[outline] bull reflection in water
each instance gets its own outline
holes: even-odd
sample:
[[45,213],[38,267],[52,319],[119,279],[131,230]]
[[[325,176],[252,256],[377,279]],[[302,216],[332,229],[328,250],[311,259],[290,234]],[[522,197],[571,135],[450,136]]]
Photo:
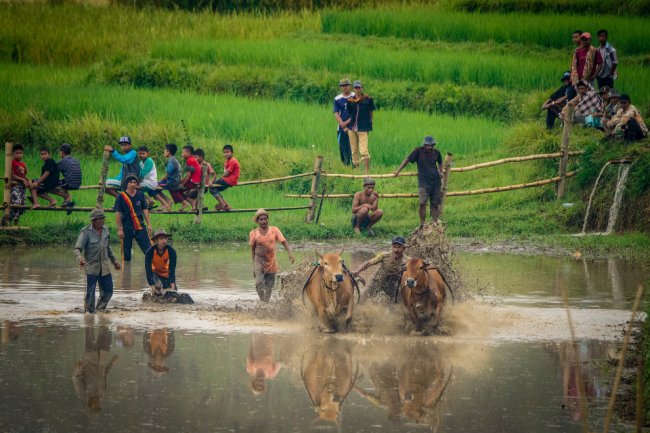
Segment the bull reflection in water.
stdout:
[[266,389],[266,382],[276,377],[282,365],[276,361],[274,352],[275,338],[273,335],[261,334],[253,334],[250,349],[246,364],[246,369],[251,378],[250,381],[250,386],[254,395],[262,394]]
[[356,386],[355,391],[375,405],[385,408],[391,421],[408,421],[430,426],[432,431],[438,431],[440,421],[437,406],[444,394],[451,380],[453,369],[451,365],[445,365],[435,348],[420,344],[397,352],[385,358],[391,360],[379,363],[373,361],[367,370],[375,390],[368,391]]
[[99,412],[102,408],[102,403],[107,387],[107,378],[111,369],[118,359],[117,355],[110,357],[110,351],[112,339],[112,334],[106,325],[100,325],[97,338],[95,338],[94,326],[87,326],[85,329],[85,349],[82,358],[75,363],[72,374],[72,379],[75,390],[78,396],[86,402],[87,408],[90,412]]
[[303,356],[301,363],[301,374],[304,386],[318,416],[312,427],[331,425],[340,428],[339,418],[343,403],[354,386],[357,377],[358,367],[353,368],[353,359],[350,347],[348,343],[331,338],[326,340],[318,346],[312,346]]
[[166,329],[154,329],[156,330],[144,332],[143,341],[143,350],[149,357],[149,361],[147,365],[155,376],[161,376],[162,373],[170,371],[169,367],[166,366],[165,361],[175,350],[175,339],[173,331],[170,331]]

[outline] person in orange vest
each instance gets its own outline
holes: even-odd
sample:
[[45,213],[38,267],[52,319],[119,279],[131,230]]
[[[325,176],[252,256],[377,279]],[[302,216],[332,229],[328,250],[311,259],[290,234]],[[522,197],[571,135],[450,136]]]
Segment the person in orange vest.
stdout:
[[176,252],[172,247],[167,244],[170,237],[165,230],[159,229],[154,232],[152,239],[154,243],[145,253],[145,266],[147,281],[151,289],[151,294],[162,294],[163,289],[177,291],[175,277],[175,273],[177,258]]

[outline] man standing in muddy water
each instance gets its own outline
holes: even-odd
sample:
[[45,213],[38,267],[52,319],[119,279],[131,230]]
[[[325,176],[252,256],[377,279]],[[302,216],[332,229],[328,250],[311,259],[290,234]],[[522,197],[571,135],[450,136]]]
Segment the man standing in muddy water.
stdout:
[[371,297],[376,297],[383,291],[390,299],[394,299],[397,294],[397,290],[406,262],[408,258],[404,254],[406,246],[406,241],[402,236],[397,236],[392,239],[391,251],[377,254],[373,259],[369,260],[362,264],[352,273],[355,278],[363,271],[375,265],[380,265],[369,287],[364,293],[364,298]]
[[284,247],[288,254],[290,262],[293,264],[295,260],[290,247],[279,228],[269,225],[269,215],[267,211],[259,208],[252,220],[260,227],[251,231],[249,235],[249,243],[251,250],[253,265],[253,273],[255,280],[256,290],[260,299],[265,302],[269,302],[275,282],[275,279],[278,268],[276,257],[276,242],[281,243]]
[[[91,224],[81,230],[74,248],[76,258],[80,266],[86,271],[87,281],[84,308],[85,313],[95,313],[96,310],[105,311],[113,292],[113,285],[110,264],[112,263],[116,270],[120,270],[120,265],[116,259],[111,248],[108,228],[104,227],[105,215],[103,209],[93,209],[90,214]],[[100,298],[95,306],[95,287],[99,282]]]

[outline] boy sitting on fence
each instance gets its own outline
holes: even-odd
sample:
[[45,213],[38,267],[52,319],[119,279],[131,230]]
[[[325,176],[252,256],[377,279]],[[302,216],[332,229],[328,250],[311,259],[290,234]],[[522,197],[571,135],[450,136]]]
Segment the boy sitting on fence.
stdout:
[[[181,203],[183,208],[190,206],[190,205],[185,199],[181,187],[181,167],[179,162],[175,156],[177,152],[177,146],[172,143],[165,145],[164,155],[168,161],[165,170],[165,174],[158,184],[163,188],[169,190],[174,204]],[[172,205],[171,201],[167,201],[168,205],[160,209],[160,211],[167,211],[171,210]],[[160,195],[164,197],[164,195],[161,191]]]
[[58,161],[57,165],[59,172],[63,177],[59,182],[58,188],[51,193],[55,194],[64,198],[64,202],[62,203],[62,207],[73,207],[75,204],[69,191],[72,190],[78,190],[82,183],[82,172],[80,162],[71,156],[72,149],[70,144],[64,142],[59,149],[59,155],[61,159]]
[[[31,186],[32,196],[36,195],[40,198],[47,200],[50,207],[54,207],[57,204],[56,200],[48,195],[49,192],[53,192],[59,186],[59,172],[57,164],[51,156],[50,149],[47,147],[41,147],[39,151],[40,158],[44,163],[41,169],[41,176],[37,179],[33,179]],[[32,210],[41,206],[35,200]]]
[[230,187],[237,185],[240,174],[240,165],[237,159],[233,155],[233,148],[230,144],[226,144],[223,148],[223,152],[225,160],[224,165],[224,173],[221,178],[211,183],[212,185],[210,189],[211,193],[219,203],[215,207],[216,210],[223,210],[227,211],[231,209],[231,207],[224,199],[220,193]]
[[[25,206],[26,198],[25,192],[27,188],[31,190],[31,183],[27,177],[27,169],[26,165],[22,160],[24,153],[24,147],[19,144],[14,144],[12,152],[13,156],[11,170],[11,179],[12,183],[10,199],[11,205],[20,205]],[[26,211],[23,209],[11,209],[8,218],[3,216],[2,221],[2,225],[9,225],[11,221],[17,226],[20,216]],[[36,196],[33,194],[32,201],[36,202]]]
[[165,208],[167,204],[167,200],[163,197],[161,197],[158,189],[157,172],[155,164],[153,160],[150,156],[150,152],[146,146],[142,146],[138,148],[138,157],[140,169],[139,178],[140,176],[140,188],[152,199],[147,199],[147,205],[150,210],[154,208],[154,203],[153,199],[157,199]]
[[[194,211],[195,209],[196,200],[192,196],[196,197],[194,192],[200,184],[202,174],[200,165],[194,156],[194,148],[190,145],[185,145],[182,150],[182,156],[185,161],[185,165],[184,170],[186,173],[185,177],[181,180],[181,185],[185,188],[184,197]],[[182,212],[186,210],[187,206],[184,204],[180,210]]]
[[[213,168],[210,163],[205,160],[205,154],[204,150],[200,149],[195,149],[194,155],[199,165],[202,169],[205,167],[207,174],[206,184],[211,184],[214,178],[216,178],[216,174]],[[198,195],[198,188],[191,194],[191,198],[196,199]],[[203,192],[208,192],[207,186]],[[207,207],[202,210],[207,210]]]

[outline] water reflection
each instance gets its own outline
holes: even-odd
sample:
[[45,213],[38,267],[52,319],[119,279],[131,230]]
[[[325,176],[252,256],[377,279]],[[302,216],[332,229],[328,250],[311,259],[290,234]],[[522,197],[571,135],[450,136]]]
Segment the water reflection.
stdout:
[[274,379],[277,375],[281,368],[281,364],[275,360],[275,336],[268,334],[252,334],[250,349],[246,362],[246,370],[250,377],[250,387],[253,394],[258,395],[266,391],[267,381]]
[[96,338],[94,326],[90,325],[85,327],[85,348],[82,357],[75,363],[72,373],[72,381],[78,397],[84,401],[89,412],[99,412],[102,408],[102,403],[107,387],[108,376],[111,369],[118,360],[118,355],[114,355],[110,358],[112,335],[109,329],[106,325],[100,325]]
[[429,426],[434,431],[438,430],[440,423],[440,415],[438,411],[438,404],[441,400],[451,381],[453,368],[451,364],[446,362],[435,346],[421,345],[410,346],[405,350],[395,351],[383,361],[377,362],[371,362],[367,369],[374,390],[367,390],[355,386],[356,391],[373,404],[385,409],[389,420],[394,422],[400,420]]
[[149,357],[148,366],[154,375],[158,377],[163,373],[171,371],[165,363],[166,359],[171,355],[172,355],[175,349],[175,339],[174,332],[166,329],[155,329],[154,331],[145,331],[143,338],[143,350]]
[[135,342],[135,335],[133,327],[129,326],[118,326],[116,333],[116,346],[121,347],[130,348],[134,346]]
[[317,414],[317,418],[312,422],[312,427],[325,427],[329,424],[339,426],[339,417],[343,404],[356,382],[358,371],[358,363],[354,366],[350,343],[333,338],[327,338],[320,344],[312,345],[304,354],[301,361],[301,376],[306,391]]
[[3,322],[1,340],[3,345],[7,345],[12,340],[16,340],[20,335],[21,331],[20,322],[16,321],[4,320]]

